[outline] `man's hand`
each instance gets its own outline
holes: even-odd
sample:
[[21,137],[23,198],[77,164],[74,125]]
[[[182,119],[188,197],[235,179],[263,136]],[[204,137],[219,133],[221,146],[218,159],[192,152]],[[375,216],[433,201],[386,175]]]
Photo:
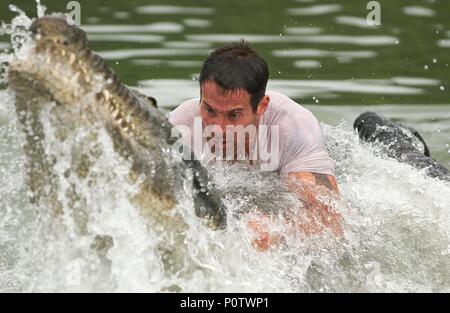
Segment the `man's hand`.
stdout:
[[[251,219],[247,223],[247,228],[251,231],[252,235],[252,246],[260,251],[265,251],[272,247],[279,246],[283,240],[283,234],[279,231],[285,228],[279,229],[275,231],[277,224],[276,218],[263,213],[257,210],[251,213]],[[281,224],[286,224],[287,221],[282,221]]]

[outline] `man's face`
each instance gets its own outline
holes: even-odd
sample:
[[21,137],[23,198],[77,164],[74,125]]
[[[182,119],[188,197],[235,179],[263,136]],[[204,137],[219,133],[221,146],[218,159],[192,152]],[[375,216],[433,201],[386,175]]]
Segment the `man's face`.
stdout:
[[226,129],[227,126],[243,126],[244,128],[250,125],[257,127],[261,117],[267,107],[268,101],[267,95],[261,100],[256,112],[253,111],[251,104],[251,96],[246,90],[224,90],[213,81],[206,81],[201,87],[200,114],[202,119],[203,127],[207,126],[214,127],[214,134],[220,133],[223,139],[224,147],[230,138],[227,138]]
[[225,133],[225,125],[239,125],[246,126],[251,124],[256,125],[259,120],[257,114],[253,110],[251,104],[251,96],[246,90],[232,90],[230,91],[224,90],[213,81],[205,81],[201,89],[200,113],[204,126],[213,125],[218,125]]

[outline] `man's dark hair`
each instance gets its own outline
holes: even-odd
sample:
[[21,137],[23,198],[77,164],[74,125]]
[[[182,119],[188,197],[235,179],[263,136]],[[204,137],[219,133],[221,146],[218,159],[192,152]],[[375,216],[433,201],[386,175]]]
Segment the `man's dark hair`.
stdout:
[[242,89],[247,91],[251,96],[251,103],[253,111],[256,112],[258,104],[265,94],[269,74],[268,67],[264,59],[258,55],[256,51],[250,47],[249,43],[242,39],[239,41],[230,43],[213,51],[208,57],[204,63],[199,77],[200,87],[207,81],[213,81],[225,90],[231,90]]

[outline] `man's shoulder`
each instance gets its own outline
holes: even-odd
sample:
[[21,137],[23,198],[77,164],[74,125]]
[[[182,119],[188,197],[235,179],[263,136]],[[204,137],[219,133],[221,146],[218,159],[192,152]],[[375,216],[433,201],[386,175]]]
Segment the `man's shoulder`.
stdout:
[[278,130],[279,136],[273,136],[278,138],[279,157],[280,159],[278,171],[281,177],[285,177],[289,173],[307,172],[310,173],[324,173],[333,175],[333,163],[326,150],[325,139],[323,131],[319,121],[312,112],[298,103],[279,92],[267,92],[266,94],[271,98],[268,108],[271,108],[267,115],[267,124],[275,125],[279,125]]
[[273,97],[279,99],[290,100],[290,98],[282,93],[277,91],[271,90],[267,90],[266,93],[268,95],[272,98]]
[[278,122],[281,120],[289,119],[290,120],[296,120],[299,122],[304,121],[317,122],[316,118],[311,111],[306,108],[297,102],[285,95],[279,92],[273,91],[268,91],[266,94],[269,96],[270,100],[268,109],[267,113],[267,117],[273,121],[271,122]]

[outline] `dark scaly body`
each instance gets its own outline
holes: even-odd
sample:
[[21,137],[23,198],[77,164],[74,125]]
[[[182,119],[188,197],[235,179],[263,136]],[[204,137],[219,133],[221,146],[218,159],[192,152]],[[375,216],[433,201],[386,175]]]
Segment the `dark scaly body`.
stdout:
[[365,112],[356,118],[353,126],[358,132],[360,138],[369,142],[377,142],[382,144],[383,152],[390,157],[394,158],[401,162],[407,163],[420,170],[423,170],[428,176],[445,180],[450,181],[450,170],[438,163],[435,159],[431,158],[429,150],[425,142],[419,133],[415,129],[397,124],[385,117],[374,112]]

